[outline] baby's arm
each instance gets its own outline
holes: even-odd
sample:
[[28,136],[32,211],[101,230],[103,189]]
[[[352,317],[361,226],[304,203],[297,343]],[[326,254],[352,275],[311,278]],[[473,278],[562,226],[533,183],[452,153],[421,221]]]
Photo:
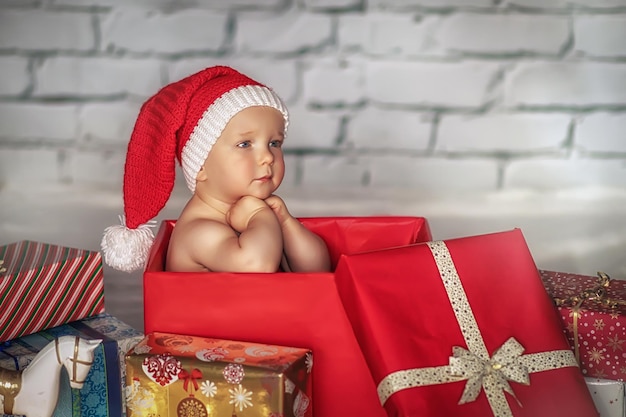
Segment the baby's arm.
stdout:
[[326,244],[320,237],[306,228],[296,219],[290,214],[283,200],[277,196],[272,196],[264,200],[267,204],[274,212],[279,221],[283,237],[284,250],[290,269],[295,272],[327,272],[331,270],[330,258]]
[[186,222],[178,221],[173,232],[168,253],[168,271],[195,271],[193,265],[217,272],[278,272],[283,250],[282,234],[277,218],[264,201],[253,197],[244,197],[232,206],[227,215],[229,225],[214,220],[199,218]]
[[234,250],[239,270],[243,272],[276,272],[281,260],[283,248],[283,239],[279,222],[270,208],[263,200],[250,196],[245,196],[235,203],[226,215],[226,219],[230,226],[239,233],[237,246]]

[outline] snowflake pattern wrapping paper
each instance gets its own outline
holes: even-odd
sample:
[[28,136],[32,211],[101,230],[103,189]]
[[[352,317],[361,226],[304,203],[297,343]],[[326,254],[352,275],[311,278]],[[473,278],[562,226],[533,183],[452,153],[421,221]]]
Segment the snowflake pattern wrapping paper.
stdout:
[[432,242],[344,257],[337,268],[338,287],[355,332],[378,387],[379,397],[390,417],[418,416],[423,417],[457,416],[470,417],[597,417],[597,413],[581,372],[562,332],[562,324],[543,286],[532,257],[520,230]]
[[229,416],[252,417],[312,417],[312,386],[310,378],[312,363],[312,352],[307,349],[172,334],[168,333],[154,332],[149,334],[126,355],[126,400],[128,416],[189,417]]
[[[626,281],[612,280],[603,289],[602,299],[585,299],[577,308],[576,303],[566,302],[558,308],[563,324],[564,329],[572,349],[578,353],[581,369],[586,377],[604,378],[619,381],[626,381]],[[540,270],[540,274],[545,287],[551,297],[556,300],[570,300],[574,297],[579,297],[584,292],[599,288],[599,277],[552,271]]]

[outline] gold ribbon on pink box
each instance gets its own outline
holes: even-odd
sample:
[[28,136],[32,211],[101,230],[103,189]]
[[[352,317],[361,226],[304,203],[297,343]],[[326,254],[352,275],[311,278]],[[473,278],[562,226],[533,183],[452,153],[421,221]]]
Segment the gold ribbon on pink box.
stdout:
[[593,303],[609,309],[616,310],[618,307],[626,305],[626,301],[609,297],[607,293],[610,286],[611,279],[605,272],[597,272],[598,278],[596,286],[584,290],[578,294],[565,298],[553,297],[556,307],[570,307],[573,320],[572,326],[573,332],[575,358],[579,364],[581,360],[580,355],[579,322],[581,315],[581,310],[586,302],[588,306]]
[[391,395],[401,390],[415,387],[455,382],[467,380],[463,393],[459,401],[462,404],[473,401],[478,397],[481,389],[485,391],[490,407],[495,417],[513,417],[512,411],[503,392],[507,392],[517,400],[508,381],[512,381],[527,385],[530,384],[530,373],[547,371],[567,367],[577,367],[578,364],[572,350],[557,350],[523,355],[524,347],[512,336],[490,357],[452,258],[444,241],[427,242],[432,253],[468,349],[457,346],[452,346],[452,354],[448,365],[404,370],[394,372],[386,376],[378,385],[378,395],[383,406]]

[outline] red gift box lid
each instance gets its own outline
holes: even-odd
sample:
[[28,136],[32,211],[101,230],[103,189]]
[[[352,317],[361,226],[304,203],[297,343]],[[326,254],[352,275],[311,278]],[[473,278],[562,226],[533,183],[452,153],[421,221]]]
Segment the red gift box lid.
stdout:
[[[580,416],[598,416],[579,368],[564,336],[558,315],[540,280],[537,269],[520,230],[511,231],[421,244],[342,257],[336,272],[339,291],[358,340],[379,390],[379,394],[390,416],[436,416],[461,415],[470,417],[503,416],[525,417]],[[493,387],[494,381],[500,381],[502,387]],[[466,392],[473,389],[476,398]]]

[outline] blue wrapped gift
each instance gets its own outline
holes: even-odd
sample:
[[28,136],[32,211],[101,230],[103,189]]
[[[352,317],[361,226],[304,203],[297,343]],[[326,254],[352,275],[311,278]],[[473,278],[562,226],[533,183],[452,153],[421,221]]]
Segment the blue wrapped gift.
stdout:
[[88,339],[101,339],[103,343],[96,349],[93,363],[82,389],[71,389],[67,373],[62,372],[58,401],[53,417],[98,417],[102,416],[117,417],[125,417],[125,400],[124,396],[125,374],[124,357],[127,352],[144,337],[142,333],[111,315],[104,313],[93,317],[69,323],[6,342],[0,350],[5,356],[0,363],[2,367],[10,369],[22,369],[27,366],[37,353],[57,337],[68,335],[78,336]]

